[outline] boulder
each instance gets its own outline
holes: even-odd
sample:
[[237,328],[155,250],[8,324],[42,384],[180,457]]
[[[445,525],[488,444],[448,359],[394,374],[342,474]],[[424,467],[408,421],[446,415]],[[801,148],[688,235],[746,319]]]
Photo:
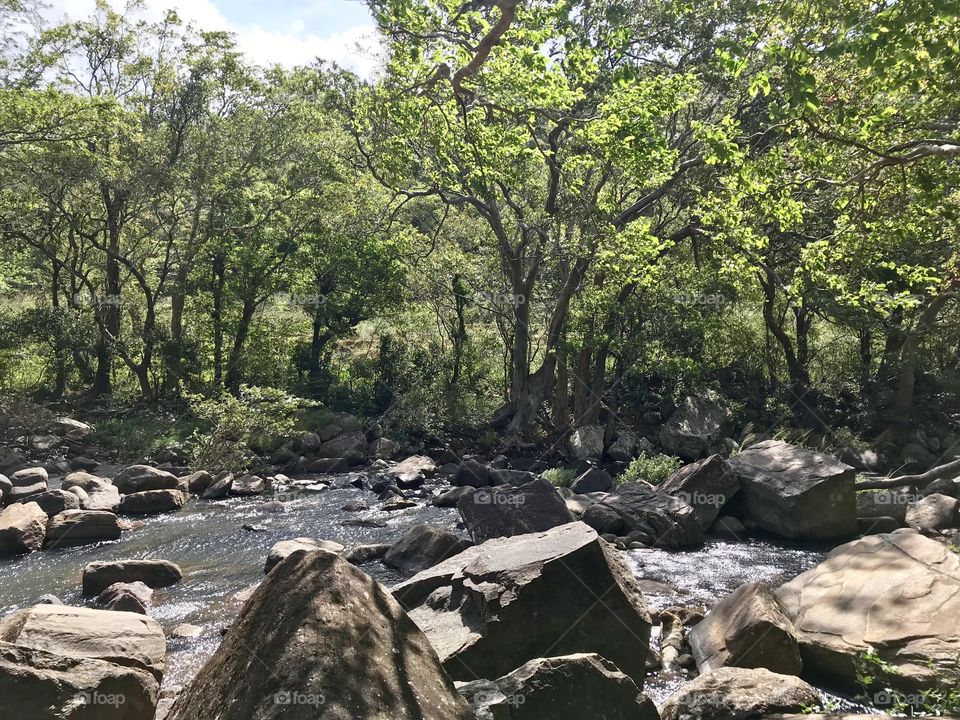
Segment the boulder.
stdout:
[[494,486],[506,485],[519,486],[527,483],[536,479],[537,475],[531,472],[527,471],[508,468],[501,468],[495,469],[491,468],[489,475],[489,485]]
[[659,486],[660,491],[681,499],[693,508],[701,527],[705,531],[713,525],[723,507],[740,489],[739,481],[726,462],[718,454],[681,467]]
[[358,499],[357,499],[346,502],[341,508],[342,511],[347,512],[360,512],[369,510],[369,505],[366,500]]
[[905,522],[907,506],[918,497],[900,489],[885,489],[881,490],[865,490],[856,492],[857,518],[870,518],[891,517],[897,519],[903,527]]
[[697,545],[703,542],[703,532],[693,508],[682,500],[658,491],[648,485],[639,483],[627,483],[620,486],[601,501],[588,507],[582,515],[582,520],[600,533],[624,536],[634,533],[644,533],[649,540],[646,544],[665,547]]
[[151,618],[132,613],[59,605],[37,605],[11,614],[0,621],[0,641],[8,642],[20,647],[46,651],[69,657],[103,660],[150,673],[158,680],[162,678],[166,648],[164,633],[159,623]]
[[745,539],[748,533],[747,529],[739,519],[729,516],[719,516],[711,527],[709,533],[722,539],[736,541],[741,541]]
[[96,459],[81,455],[71,459],[69,463],[71,471],[80,471],[93,472],[99,467],[100,462]]
[[371,562],[382,559],[392,546],[388,544],[367,544],[357,546],[344,553],[344,558],[354,564],[362,564]]
[[264,573],[269,573],[277,565],[294,552],[301,551],[323,550],[336,554],[342,553],[345,549],[340,543],[328,540],[319,540],[307,537],[301,537],[282,541],[275,544],[269,551],[264,568]]
[[10,487],[4,492],[4,502],[9,505],[28,497],[48,491],[48,474],[44,468],[37,467],[20,470],[9,476]]
[[98,595],[96,602],[105,609],[114,611],[133,612],[146,615],[152,596],[152,590],[142,582],[125,583],[119,582],[111,585]]
[[951,478],[941,478],[932,482],[921,490],[920,495],[925,496],[933,494],[941,494],[960,499],[960,476]]
[[147,465],[133,465],[123,469],[113,478],[113,484],[121,494],[129,494],[142,491],[170,489],[175,490],[179,487],[177,478],[172,473]]
[[594,425],[577,428],[571,435],[568,441],[569,456],[577,460],[588,458],[600,458],[604,450],[604,430],[602,426]]
[[34,502],[50,517],[66,510],[75,509],[80,509],[80,498],[75,494],[62,490],[53,490],[37,494],[21,500],[17,502],[23,503],[26,502]]
[[614,486],[613,478],[605,471],[596,467],[591,467],[584,472],[575,479],[570,486],[572,491],[576,494],[584,494],[592,492],[607,492]]
[[[167,720],[220,720],[228,707],[230,717],[240,720],[313,720],[318,717],[378,720],[473,720],[473,713],[444,672],[429,641],[381,586],[335,554],[322,551],[298,551],[279,564],[253,593],[212,658],[178,697]],[[268,670],[251,672],[254,667]]]
[[369,454],[369,444],[363,432],[354,431],[341,434],[334,438],[323,443],[319,449],[319,456],[323,458],[345,458],[353,464],[358,464],[366,459]]
[[4,509],[0,514],[0,556],[4,556],[24,554],[42,549],[46,533],[47,515],[38,504],[31,502],[14,504]]
[[794,623],[801,648],[805,676],[821,680],[826,685],[841,691],[858,690],[856,666],[859,655],[871,649],[897,671],[882,681],[907,692],[950,683],[949,672],[960,652],[960,573],[960,556],[941,544],[907,528],[883,535],[873,535],[837,547],[822,563],[782,586],[777,592],[787,616]]
[[186,495],[181,490],[147,490],[123,495],[117,510],[118,514],[142,515],[179,511],[186,503]]
[[181,485],[186,484],[188,492],[198,495],[202,494],[210,485],[213,481],[213,475],[205,470],[201,470],[180,478]]
[[394,466],[386,473],[387,477],[395,481],[398,487],[402,489],[409,489],[421,486],[425,480],[436,474],[437,467],[433,459],[424,455],[415,455],[408,458]]
[[70,656],[0,642],[0,717],[34,720],[153,720],[158,700],[159,683],[151,673],[103,660]]
[[468,531],[475,542],[482,542],[497,537],[505,537],[546,530],[567,523],[574,522],[574,518],[554,486],[544,479],[538,478],[520,487],[506,486],[480,489],[458,501],[457,508]]
[[222,499],[228,496],[234,480],[233,474],[229,472],[220,472],[208,486],[201,496],[201,498],[207,500]]
[[773,713],[799,713],[821,704],[820,697],[815,689],[795,676],[777,674],[765,669],[753,669],[726,667],[703,674],[685,685],[667,700],[661,711],[661,720],[727,720],[765,717]]
[[424,570],[462,551],[472,544],[468,541],[464,540],[449,532],[435,528],[425,524],[419,524],[411,527],[393,544],[383,557],[384,564],[400,571],[414,573]]
[[638,445],[637,440],[632,434],[625,432],[620,432],[617,437],[606,450],[607,457],[614,461],[625,462],[629,463],[636,457]]
[[580,720],[588,715],[584,710],[589,708],[589,717],[604,720],[660,720],[654,703],[642,693],[632,679],[621,672],[610,662],[597,654],[581,653],[532,660],[510,673],[494,681],[480,680],[458,685],[458,690],[471,702],[479,720]]
[[689,633],[689,644],[700,671],[705,672],[728,666],[748,668],[764,668],[784,675],[799,675],[803,666],[795,630],[791,621],[786,617],[779,601],[772,591],[756,582],[751,582],[743,585],[719,602]]
[[711,452],[730,431],[732,414],[715,396],[688,396],[681,403],[661,429],[659,437],[661,446],[670,453],[686,461],[691,461]]
[[434,498],[431,504],[438,507],[456,507],[461,497],[472,494],[477,489],[469,486],[462,486],[453,488],[442,493]]
[[234,479],[229,491],[230,495],[243,496],[262,495],[266,490],[266,484],[264,479],[258,476],[250,474],[246,474]]
[[378,459],[389,460],[398,455],[401,449],[400,444],[390,439],[381,437],[371,442],[369,446],[369,453],[371,458]]
[[314,461],[309,465],[308,470],[309,474],[331,474],[348,472],[353,465],[350,461],[345,458],[337,457],[331,458],[321,458]]
[[905,521],[908,526],[926,532],[930,532],[957,527],[960,520],[960,501],[952,497],[936,493],[927,496],[908,505],[905,515]]
[[86,423],[67,417],[61,416],[54,419],[49,426],[49,431],[59,436],[74,440],[79,440],[91,435],[94,431],[94,427]]
[[431,641],[446,669],[454,679],[467,681],[482,677],[498,678],[545,653],[596,653],[611,661],[641,687],[649,644],[650,618],[635,578],[620,556],[590,528],[582,523],[570,523],[543,532],[491,540],[464,551],[396,586],[392,592]]
[[47,525],[45,546],[49,548],[79,545],[119,539],[121,535],[121,528],[116,514],[108,511],[82,510],[68,510],[51,517]]
[[83,491],[83,496],[78,492],[74,492],[81,499],[81,508],[87,510],[98,510],[114,512],[119,506],[121,500],[119,491],[110,480],[92,475],[83,471],[78,471],[69,474],[65,477],[61,485],[61,489],[72,492],[78,489]]
[[470,487],[477,488],[488,487],[490,484],[490,468],[487,466],[472,459],[467,459],[462,462],[451,480],[451,485],[459,487]]
[[739,478],[746,516],[764,530],[787,538],[803,540],[822,540],[853,537],[857,531],[856,513],[855,470],[832,456],[798,447],[782,441],[767,440],[753,445],[729,460],[729,464]]
[[179,583],[184,576],[180,567],[174,563],[166,560],[145,559],[141,560],[98,561],[90,562],[84,567],[82,575],[82,591],[84,596],[97,596],[114,583],[131,583],[140,582],[151,588],[158,588],[170,586]]

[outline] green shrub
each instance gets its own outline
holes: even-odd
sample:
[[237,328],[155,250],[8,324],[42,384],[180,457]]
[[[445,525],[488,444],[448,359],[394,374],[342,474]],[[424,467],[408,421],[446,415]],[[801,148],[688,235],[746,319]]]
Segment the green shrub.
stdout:
[[565,468],[552,468],[542,472],[542,477],[555,486],[565,488],[570,487],[577,476],[577,474],[574,470]]
[[243,386],[238,397],[225,393],[218,397],[187,396],[192,412],[204,426],[195,430],[188,443],[193,468],[214,471],[227,470],[237,472],[256,469],[260,462],[251,447],[269,445],[272,439],[288,435],[294,428],[302,400],[277,389]]
[[632,461],[628,467],[618,478],[619,483],[643,481],[654,485],[658,485],[669,477],[681,464],[680,458],[659,454],[651,457],[641,456]]

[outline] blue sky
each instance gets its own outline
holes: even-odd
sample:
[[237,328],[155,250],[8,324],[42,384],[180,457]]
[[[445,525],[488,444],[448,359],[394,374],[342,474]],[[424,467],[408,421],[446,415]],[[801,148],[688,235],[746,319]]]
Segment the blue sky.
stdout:
[[[376,68],[379,45],[372,20],[364,4],[359,0],[145,0],[147,17],[159,18],[165,10],[172,8],[201,28],[211,30],[229,30],[235,34],[242,49],[258,63],[291,65],[310,62],[317,57],[337,62],[365,76],[370,76]],[[93,11],[95,0],[52,0],[46,14],[53,20],[82,18]],[[125,5],[126,0],[109,0],[118,10]]]

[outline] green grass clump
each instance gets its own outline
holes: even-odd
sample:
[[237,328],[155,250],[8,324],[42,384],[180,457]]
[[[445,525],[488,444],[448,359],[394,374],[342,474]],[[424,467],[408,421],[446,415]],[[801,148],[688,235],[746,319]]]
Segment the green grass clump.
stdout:
[[649,483],[653,485],[659,485],[681,466],[680,458],[659,454],[654,456],[641,456],[633,460],[626,470],[616,479],[619,484],[640,481]]
[[555,487],[566,488],[570,487],[577,476],[575,470],[564,468],[552,468],[542,472],[542,477],[555,486]]

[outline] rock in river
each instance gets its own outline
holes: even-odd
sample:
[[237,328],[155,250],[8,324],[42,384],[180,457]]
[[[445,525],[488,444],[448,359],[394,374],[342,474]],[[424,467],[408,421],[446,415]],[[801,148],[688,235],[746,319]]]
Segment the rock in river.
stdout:
[[820,698],[815,689],[797,677],[777,674],[765,669],[751,669],[727,667],[703,674],[683,687],[668,699],[661,711],[662,720],[728,720],[754,718],[761,718],[774,713],[798,713],[820,704]]
[[328,540],[317,540],[306,536],[278,542],[269,551],[264,568],[264,573],[268,573],[288,556],[298,551],[308,551],[321,549],[332,553],[339,554],[343,552],[345,548],[339,543]]
[[97,596],[109,586],[119,582],[125,583],[142,582],[151,588],[165,587],[179,583],[183,576],[181,568],[174,563],[166,560],[142,560],[97,561],[89,563],[84,567],[82,577],[82,591],[84,596]]
[[409,528],[390,548],[383,557],[384,564],[395,569],[412,573],[424,570],[462,551],[472,544],[468,541],[464,540],[449,532],[435,528],[425,524],[418,524]]
[[324,551],[298,551],[279,564],[255,591],[212,658],[177,699],[167,720],[220,720],[228,708],[230,720],[315,720],[319,717],[373,720],[472,720],[475,716],[443,670],[427,639],[382,586],[338,556]]
[[822,563],[782,586],[777,593],[787,614],[796,628],[801,648],[805,676],[817,679],[838,690],[857,691],[856,660],[871,647],[882,660],[896,668],[896,673],[882,679],[888,685],[908,692],[937,685],[951,686],[950,673],[960,653],[960,556],[945,546],[914,531],[905,528],[888,534],[870,536],[837,547]]
[[479,720],[580,720],[588,716],[597,720],[660,720],[654,703],[639,690],[634,681],[618,670],[615,665],[597,654],[582,653],[557,657],[541,658],[530,661],[507,675],[493,681],[481,680],[457,685],[460,692],[471,701]]
[[740,487],[738,478],[725,461],[718,455],[713,455],[705,459],[681,467],[659,486],[660,491],[679,498],[694,508],[695,513],[702,529],[706,531],[713,525],[724,505],[736,495]]
[[475,542],[480,542],[497,537],[504,537],[542,531],[574,521],[574,517],[553,485],[543,478],[539,478],[518,487],[506,485],[490,488],[480,488],[475,492],[460,499],[456,505],[468,531]]
[[832,456],[798,447],[782,441],[768,440],[751,446],[728,461],[739,478],[747,517],[762,529],[787,538],[804,540],[849,539],[857,533],[857,511],[854,482],[855,470]]
[[627,483],[620,486],[601,501],[592,505],[585,510],[582,517],[583,521],[602,534],[610,533],[619,536],[627,536],[633,533],[643,533],[649,538],[648,544],[667,547],[695,545],[703,542],[703,532],[693,507],[680,499],[658,491],[643,483]]
[[458,680],[500,677],[547,652],[562,654],[594,652],[608,659],[641,686],[649,643],[650,618],[634,577],[618,554],[584,523],[574,522],[539,533],[491,540],[470,548],[394,587],[393,593],[432,642],[451,677]]
[[84,510],[68,510],[58,514],[49,520],[46,533],[46,547],[61,547],[93,543],[102,541],[119,539],[121,535],[121,528],[116,514],[106,511]]
[[178,480],[172,473],[146,465],[134,465],[123,469],[114,478],[113,483],[122,494],[128,494],[142,491],[168,489],[176,490],[179,486]]
[[47,516],[38,504],[31,502],[11,505],[0,512],[0,556],[25,554],[42,549],[46,534]]

